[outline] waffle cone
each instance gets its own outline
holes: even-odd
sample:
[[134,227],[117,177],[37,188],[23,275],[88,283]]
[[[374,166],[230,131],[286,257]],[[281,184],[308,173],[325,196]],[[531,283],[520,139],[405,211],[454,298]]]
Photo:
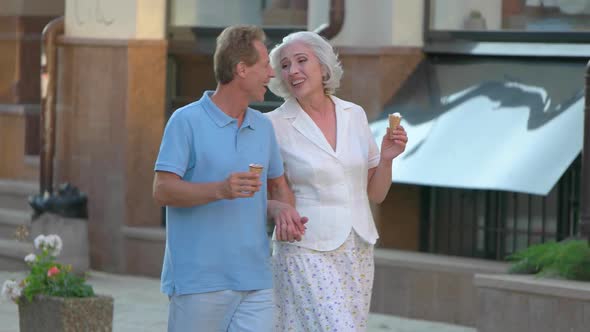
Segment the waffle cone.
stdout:
[[389,122],[389,128],[393,130],[397,128],[397,126],[399,126],[401,119],[401,117],[395,116],[391,114],[388,116]]
[[263,172],[263,166],[261,165],[254,164],[250,164],[249,166],[249,170],[250,172],[254,172],[260,174]]

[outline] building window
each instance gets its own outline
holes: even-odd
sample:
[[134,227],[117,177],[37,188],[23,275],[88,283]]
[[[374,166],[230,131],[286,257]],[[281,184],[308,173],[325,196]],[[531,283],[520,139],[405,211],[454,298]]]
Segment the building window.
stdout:
[[250,0],[246,1],[240,0],[168,0],[169,15],[168,20],[169,27],[181,27],[186,26],[216,28],[222,28],[235,24],[246,24],[261,25],[267,27],[307,27],[308,0]]
[[584,42],[590,33],[590,0],[435,0],[427,0],[426,38],[430,40],[453,39],[468,39],[484,41],[488,40],[519,41],[574,42]]

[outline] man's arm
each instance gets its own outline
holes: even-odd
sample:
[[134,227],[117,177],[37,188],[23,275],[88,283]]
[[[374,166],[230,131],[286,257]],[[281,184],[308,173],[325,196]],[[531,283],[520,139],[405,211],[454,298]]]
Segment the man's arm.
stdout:
[[224,181],[205,183],[193,183],[182,180],[178,175],[170,172],[156,171],[153,184],[153,197],[160,206],[190,207],[209,203],[218,200],[251,197],[260,189],[261,184],[258,174],[250,172],[233,173]]
[[267,184],[268,194],[270,199],[282,202],[288,204],[293,207],[295,206],[295,197],[288,185],[288,184],[284,175],[280,175],[282,176],[272,179],[268,179]]
[[285,176],[281,175],[280,177],[273,179],[269,179],[267,184],[269,200],[267,205],[268,215],[274,220],[276,228],[276,238],[280,241],[300,241],[305,232],[305,228],[304,224],[308,221],[307,217],[301,217],[294,207],[295,205],[295,198],[287,183]]

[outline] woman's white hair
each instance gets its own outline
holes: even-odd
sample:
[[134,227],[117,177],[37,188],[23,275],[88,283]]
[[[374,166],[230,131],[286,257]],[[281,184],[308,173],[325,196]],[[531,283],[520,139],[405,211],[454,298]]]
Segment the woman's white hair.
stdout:
[[296,42],[300,42],[310,47],[320,63],[324,75],[323,79],[324,93],[329,95],[333,94],[340,85],[340,81],[343,74],[342,66],[333,48],[326,39],[314,32],[306,31],[302,31],[289,34],[283,38],[282,42],[274,47],[269,55],[271,64],[276,76],[270,80],[268,88],[276,95],[285,99],[292,97],[286,83],[283,81],[280,74],[282,69],[281,66],[281,52],[284,47]]

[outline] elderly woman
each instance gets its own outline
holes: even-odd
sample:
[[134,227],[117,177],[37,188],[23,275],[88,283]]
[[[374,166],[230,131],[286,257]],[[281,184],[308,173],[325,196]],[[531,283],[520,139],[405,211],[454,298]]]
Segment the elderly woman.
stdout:
[[285,99],[284,104],[268,114],[276,133],[285,167],[285,172],[294,196],[292,200],[300,215],[308,217],[305,233],[298,242],[294,242],[291,234],[282,224],[277,223],[274,236],[273,251],[275,302],[278,308],[277,331],[361,331],[366,330],[374,272],[373,246],[379,237],[371,214],[369,202],[383,202],[391,184],[392,160],[404,151],[408,136],[401,126],[387,132],[383,138],[380,151],[372,136],[364,110],[359,105],[336,98],[333,94],[339,86],[343,72],[339,61],[330,44],[314,32],[297,32],[287,36],[270,52],[270,60],[276,76],[269,84],[270,91]]

